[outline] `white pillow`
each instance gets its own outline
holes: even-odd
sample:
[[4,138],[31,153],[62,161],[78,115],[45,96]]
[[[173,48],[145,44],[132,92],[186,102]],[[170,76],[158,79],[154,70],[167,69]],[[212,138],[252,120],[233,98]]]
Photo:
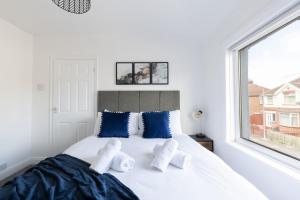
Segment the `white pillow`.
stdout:
[[180,110],[174,110],[176,111],[172,111],[168,112],[170,113],[170,126],[171,134],[174,135],[179,135],[184,133],[182,133],[181,120],[181,115]]
[[[129,116],[128,131],[129,135],[133,135],[138,134],[138,125],[139,113],[130,112]],[[102,121],[102,112],[98,112],[98,115],[95,121],[94,134],[94,135],[98,135],[100,133],[101,127],[100,128]],[[106,110],[104,111],[106,112],[110,112],[112,111]],[[119,113],[121,113],[120,111]]]
[[[181,119],[181,117],[180,110],[177,110],[173,111],[169,111],[169,123],[171,134],[172,135],[178,135],[182,134]],[[139,114],[139,134],[142,135],[143,135],[144,129],[144,125],[142,116],[142,112],[140,113]]]
[[98,112],[98,114],[95,120],[94,132],[94,136],[95,134],[97,136],[100,132],[100,128],[102,121],[102,112]]
[[139,113],[131,112],[130,113],[129,118],[129,122],[128,127],[129,135],[133,135],[138,134],[138,127]]

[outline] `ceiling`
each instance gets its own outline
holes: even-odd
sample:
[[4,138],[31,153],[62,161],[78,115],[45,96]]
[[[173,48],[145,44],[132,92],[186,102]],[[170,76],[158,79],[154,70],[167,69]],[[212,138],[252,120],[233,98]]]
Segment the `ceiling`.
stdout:
[[208,37],[213,33],[229,25],[229,23],[240,23],[240,20],[254,17],[255,13],[263,9],[271,3],[282,2],[285,0],[183,0],[92,0],[92,7],[89,13],[81,15],[77,15],[66,12],[59,8],[50,0],[0,0],[0,17],[5,19],[26,31],[36,35],[51,34],[124,34],[137,35],[144,34],[186,38],[200,38],[204,39]]

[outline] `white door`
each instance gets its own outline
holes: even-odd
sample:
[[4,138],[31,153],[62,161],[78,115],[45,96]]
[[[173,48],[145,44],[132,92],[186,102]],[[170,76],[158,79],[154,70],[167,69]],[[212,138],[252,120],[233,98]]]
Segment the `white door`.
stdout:
[[63,152],[66,148],[85,137],[92,134],[92,127],[95,110],[94,106],[95,98],[95,71],[96,63],[94,60],[80,59],[58,59],[54,61],[53,68],[52,84],[53,88],[52,95],[52,144],[54,152],[57,153]]
[[271,112],[266,112],[266,126],[268,127],[272,127],[273,123],[275,120],[275,113]]

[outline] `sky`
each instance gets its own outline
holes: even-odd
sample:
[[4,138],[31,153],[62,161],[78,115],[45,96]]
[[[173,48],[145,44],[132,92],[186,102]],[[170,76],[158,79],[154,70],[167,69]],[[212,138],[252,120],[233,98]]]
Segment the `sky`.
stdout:
[[248,72],[249,80],[253,80],[254,83],[267,88],[272,89],[285,83],[300,77],[300,20],[296,21],[275,33],[251,47],[248,51]]

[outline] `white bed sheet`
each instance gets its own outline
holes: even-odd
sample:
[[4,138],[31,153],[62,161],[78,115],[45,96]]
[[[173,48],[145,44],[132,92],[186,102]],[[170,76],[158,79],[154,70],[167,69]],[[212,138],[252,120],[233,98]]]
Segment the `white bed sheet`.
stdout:
[[[133,191],[138,196],[143,200],[166,200],[170,199],[174,200],[213,199],[222,200],[226,199],[234,200],[232,199],[245,200],[245,199],[254,200],[267,199],[263,194],[244,178],[235,172],[217,156],[200,145],[193,140],[188,135],[184,134],[173,137],[179,142],[179,149],[191,154],[192,158],[191,166],[187,169],[183,170],[174,167],[170,165],[165,173],[160,172],[150,167],[150,163],[153,159],[152,150],[156,144],[163,144],[165,140],[161,139],[144,139],[138,135],[134,135],[129,138],[119,138],[122,142],[122,151],[133,157],[136,161],[134,169],[125,173],[121,173],[111,170],[107,171],[116,177]],[[69,147],[64,153],[78,158],[90,163],[94,160],[97,153],[100,148],[104,147],[109,138],[98,138],[95,136],[90,136]]]

